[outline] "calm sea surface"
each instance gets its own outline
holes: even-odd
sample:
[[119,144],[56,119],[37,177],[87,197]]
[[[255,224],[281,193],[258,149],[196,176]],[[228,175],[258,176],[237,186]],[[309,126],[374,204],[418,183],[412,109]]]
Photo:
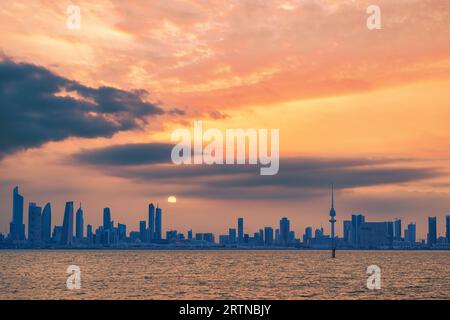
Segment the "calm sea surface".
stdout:
[[[0,299],[434,299],[450,299],[450,252],[338,251],[336,260],[329,259],[330,253],[325,251],[0,251]],[[66,270],[69,265],[78,265],[81,270],[81,290],[71,290],[66,289]],[[366,288],[367,277],[366,268],[374,264],[381,268],[381,290],[371,291]]]

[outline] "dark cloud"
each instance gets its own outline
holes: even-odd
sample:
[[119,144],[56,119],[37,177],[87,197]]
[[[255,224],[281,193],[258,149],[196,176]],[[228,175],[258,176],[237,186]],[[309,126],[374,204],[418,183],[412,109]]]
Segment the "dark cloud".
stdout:
[[109,137],[120,131],[140,129],[147,123],[148,116],[165,113],[161,108],[153,104],[146,102],[147,92],[142,90],[126,91],[111,87],[90,88],[74,81],[61,77],[42,67],[24,63],[17,63],[8,59],[2,59],[0,63],[0,126],[1,130],[0,141],[0,158],[6,155],[22,149],[37,147],[49,141],[59,141],[69,137],[82,137],[86,138],[101,137]]
[[173,184],[178,190],[178,194],[201,197],[228,198],[269,198],[278,199],[311,197],[316,195],[323,194],[323,189],[328,189],[332,182],[340,189],[350,189],[360,187],[408,183],[437,177],[443,174],[435,168],[419,168],[412,166],[409,159],[357,159],[295,158],[281,159],[279,174],[272,176],[260,176],[258,165],[183,165],[177,166],[170,163],[171,144],[134,144],[129,146],[122,145],[82,152],[74,156],[76,160],[86,164],[98,166],[108,174],[142,182]]

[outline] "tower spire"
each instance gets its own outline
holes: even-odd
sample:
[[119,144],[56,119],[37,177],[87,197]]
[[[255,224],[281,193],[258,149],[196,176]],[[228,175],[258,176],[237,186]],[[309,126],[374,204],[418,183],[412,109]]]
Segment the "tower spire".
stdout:
[[331,195],[331,209],[334,209],[334,185],[332,182],[331,186],[332,190]]
[[331,227],[331,244],[332,254],[332,258],[335,258],[335,249],[336,251],[335,244],[335,226],[336,218],[335,220],[336,212],[334,208],[334,185],[332,182],[331,189],[331,201],[330,218],[329,223],[330,221]]

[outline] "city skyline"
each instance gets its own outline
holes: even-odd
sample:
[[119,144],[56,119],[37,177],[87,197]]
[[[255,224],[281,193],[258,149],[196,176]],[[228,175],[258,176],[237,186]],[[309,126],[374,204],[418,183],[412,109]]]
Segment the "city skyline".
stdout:
[[[442,18],[442,13],[450,11],[450,4],[439,0],[398,2],[389,0],[378,1],[382,14],[382,30],[369,30],[367,24],[369,1],[295,1],[273,0],[250,2],[197,1],[189,0],[170,2],[160,0],[125,3],[116,0],[80,1],[81,29],[67,29],[67,3],[51,1],[3,4],[0,16],[0,103],[2,138],[0,145],[0,228],[4,234],[10,221],[12,187],[19,184],[29,199],[40,205],[51,198],[54,211],[62,213],[67,199],[82,200],[86,220],[97,226],[102,221],[98,214],[106,205],[114,209],[114,214],[129,225],[141,220],[142,206],[150,199],[165,205],[169,195],[175,195],[180,203],[170,205],[170,227],[181,230],[185,224],[218,232],[241,214],[255,230],[259,224],[268,225],[288,214],[294,225],[323,225],[328,234],[330,225],[322,217],[328,210],[328,191],[331,180],[335,183],[340,212],[344,214],[363,212],[379,221],[391,221],[400,216],[404,221],[417,221],[417,234],[426,238],[428,216],[437,216],[440,222],[450,210],[450,132],[448,128],[450,92],[450,44],[447,40],[450,20]],[[279,173],[273,176],[259,177],[259,166],[173,165],[170,158],[172,147],[171,134],[178,129],[192,130],[194,121],[202,121],[204,131],[215,129],[223,133],[228,129],[279,129],[280,151]],[[342,221],[337,220],[336,231],[342,233]],[[55,217],[55,222],[62,225],[62,214]],[[443,223],[438,223],[438,233],[444,233]]]
[[[138,239],[140,243],[150,243],[164,241],[174,241],[195,240],[224,245],[237,244],[258,244],[262,246],[280,245],[291,246],[295,244],[307,246],[314,246],[320,249],[350,246],[373,246],[373,248],[397,247],[403,242],[421,246],[430,248],[438,244],[446,244],[450,247],[450,214],[445,217],[445,235],[441,236],[437,231],[437,217],[428,217],[428,231],[426,240],[418,239],[416,231],[416,223],[409,222],[406,228],[402,231],[402,219],[385,222],[368,222],[363,214],[351,215],[351,220],[342,220],[342,236],[335,235],[334,226],[336,214],[334,198],[334,188],[332,184],[331,191],[330,214],[331,236],[325,234],[323,227],[315,228],[314,235],[312,226],[304,227],[304,233],[290,224],[290,220],[286,217],[282,217],[279,221],[279,228],[271,226],[262,226],[253,234],[244,228],[244,218],[237,217],[237,228],[229,227],[227,234],[216,234],[212,232],[194,232],[189,226],[187,233],[163,228],[162,219],[162,208],[151,203],[148,206],[148,219],[138,221],[139,225],[136,230],[131,227],[114,220],[109,207],[103,208],[103,224],[95,228],[90,224],[85,225],[81,201],[74,215],[74,201],[66,201],[62,225],[52,227],[51,202],[46,203],[43,209],[34,202],[29,202],[28,209],[28,223],[24,223],[24,197],[20,194],[18,185],[14,188],[12,197],[13,207],[9,232],[6,236],[2,236],[1,240],[6,240],[12,243],[26,243],[33,246],[41,246],[47,244],[70,246],[83,244],[111,245],[125,240],[133,242]],[[25,238],[25,230],[29,236]]]

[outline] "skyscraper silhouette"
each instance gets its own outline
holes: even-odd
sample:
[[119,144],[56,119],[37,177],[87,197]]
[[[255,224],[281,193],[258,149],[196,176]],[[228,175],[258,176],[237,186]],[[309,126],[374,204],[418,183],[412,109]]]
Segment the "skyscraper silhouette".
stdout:
[[42,233],[42,241],[46,243],[50,242],[51,238],[51,205],[52,204],[48,203],[44,206],[44,208],[42,212],[42,225],[41,229]]
[[416,241],[416,227],[415,223],[409,223],[407,229],[408,233],[408,237],[407,241],[412,242],[410,243],[415,243]]
[[42,232],[41,207],[37,206],[34,202],[29,204],[28,233],[28,239],[29,243],[35,246],[40,245],[42,241]]
[[87,241],[88,243],[92,243],[93,241],[93,234],[92,225],[88,224],[87,227],[87,231],[86,235],[87,237]]
[[242,218],[238,218],[238,243],[243,243],[244,239],[244,219]]
[[343,239],[345,243],[350,244],[351,242],[351,233],[352,223],[350,220],[346,220],[344,221],[343,222]]
[[144,220],[139,222],[139,230],[140,238],[141,242],[146,242],[146,229],[146,221]]
[[148,222],[149,226],[148,230],[149,238],[150,241],[154,239],[155,235],[155,208],[152,202],[149,206],[148,211],[149,209],[148,216]]
[[83,211],[80,202],[80,206],[78,209],[76,213],[76,240],[79,242],[83,240],[84,234],[84,224]]
[[287,244],[289,239],[290,225],[290,221],[285,217],[283,217],[280,221],[279,225],[280,235],[280,240],[283,244]]
[[111,224],[111,215],[110,208],[107,207],[103,209],[103,226],[104,230],[110,230],[112,225]]
[[71,200],[70,202],[66,202],[64,215],[62,231],[61,238],[61,244],[64,245],[71,245],[73,242],[73,210],[73,203]]
[[236,235],[236,229],[234,228],[229,228],[228,241],[229,243],[234,244],[235,244],[237,240]]
[[305,232],[303,236],[303,242],[304,244],[308,244],[309,242],[312,238],[312,227],[306,227],[305,230]]
[[25,226],[23,222],[23,208],[24,198],[19,192],[18,186],[16,186],[13,191],[13,200],[12,221],[10,224],[10,236],[13,241],[21,241],[25,239]]
[[429,217],[428,220],[428,231],[427,244],[430,246],[436,244],[437,240],[437,218],[435,217]]
[[264,230],[264,243],[267,247],[268,246],[272,245],[273,241],[274,234],[273,233],[273,228],[269,227],[265,227]]
[[360,243],[360,233],[362,224],[365,223],[365,219],[364,215],[360,214],[358,215],[352,215],[352,220],[351,218],[352,223],[351,228],[351,237],[352,241],[351,241],[353,245],[359,245]]
[[394,239],[400,241],[402,238],[401,234],[402,226],[401,221],[400,219],[396,219],[394,222]]
[[158,207],[156,208],[155,225],[155,239],[157,240],[161,240],[162,238],[162,209]]

